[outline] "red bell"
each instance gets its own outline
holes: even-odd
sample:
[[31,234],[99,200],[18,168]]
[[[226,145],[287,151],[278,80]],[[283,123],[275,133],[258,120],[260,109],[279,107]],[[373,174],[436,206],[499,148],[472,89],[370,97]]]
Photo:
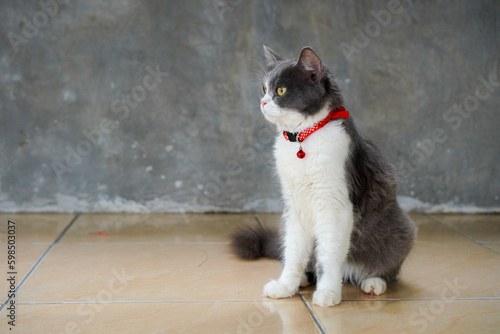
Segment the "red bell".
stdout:
[[302,149],[301,147],[297,153],[297,157],[300,159],[303,159],[306,155],[306,154]]

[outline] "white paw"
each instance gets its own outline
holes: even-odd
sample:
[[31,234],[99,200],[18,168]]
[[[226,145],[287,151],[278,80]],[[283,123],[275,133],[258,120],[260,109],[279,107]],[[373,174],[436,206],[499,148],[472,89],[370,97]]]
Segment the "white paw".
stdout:
[[300,285],[301,289],[302,288],[306,287],[310,285],[310,282],[309,282],[307,274],[304,273],[301,280]]
[[291,297],[295,294],[297,289],[295,288],[291,288],[284,285],[275,280],[272,280],[266,284],[263,289],[263,296],[274,298],[286,298]]
[[385,292],[386,290],[386,282],[382,279],[378,277],[374,277],[363,280],[361,284],[361,288],[365,293],[370,294],[379,295]]
[[341,295],[340,291],[336,292],[332,290],[318,290],[314,292],[312,302],[316,305],[323,307],[333,306],[340,303],[341,301]]

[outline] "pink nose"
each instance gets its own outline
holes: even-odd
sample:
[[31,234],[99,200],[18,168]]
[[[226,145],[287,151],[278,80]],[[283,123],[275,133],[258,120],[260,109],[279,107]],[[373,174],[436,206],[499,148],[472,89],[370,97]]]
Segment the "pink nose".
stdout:
[[263,101],[262,101],[261,103],[261,107],[263,107],[268,103]]

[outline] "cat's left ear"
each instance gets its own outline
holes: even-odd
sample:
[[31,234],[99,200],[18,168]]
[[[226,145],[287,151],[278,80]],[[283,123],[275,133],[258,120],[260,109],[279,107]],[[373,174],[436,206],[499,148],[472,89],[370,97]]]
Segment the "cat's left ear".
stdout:
[[297,65],[307,72],[306,73],[310,75],[310,79],[314,82],[318,82],[322,80],[324,73],[324,71],[321,59],[317,55],[311,48],[306,47],[301,50],[301,52],[297,62]]
[[263,47],[266,60],[267,69],[269,70],[275,66],[277,62],[282,60],[285,59],[280,56],[280,55],[270,48],[264,45]]

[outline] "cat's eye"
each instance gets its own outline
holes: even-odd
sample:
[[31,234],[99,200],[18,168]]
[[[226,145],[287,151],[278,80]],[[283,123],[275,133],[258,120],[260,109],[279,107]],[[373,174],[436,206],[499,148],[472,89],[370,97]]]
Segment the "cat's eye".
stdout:
[[279,87],[277,90],[277,92],[279,96],[283,96],[285,93],[287,89],[284,87]]
[[265,95],[267,93],[267,89],[266,86],[263,86],[263,91]]

